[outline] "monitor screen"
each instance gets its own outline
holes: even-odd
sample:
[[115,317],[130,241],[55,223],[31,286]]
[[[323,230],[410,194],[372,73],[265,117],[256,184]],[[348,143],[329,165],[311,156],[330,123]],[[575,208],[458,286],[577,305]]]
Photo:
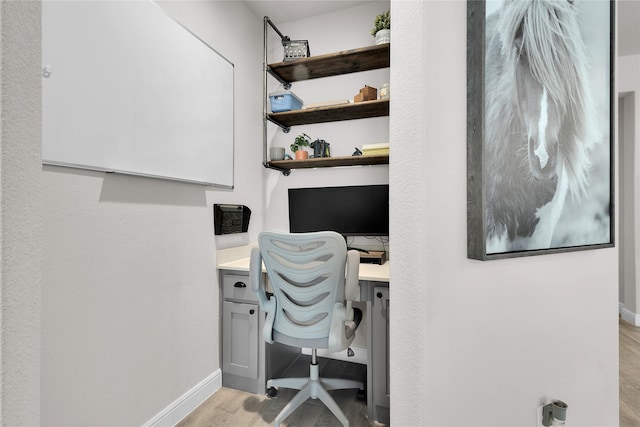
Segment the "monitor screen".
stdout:
[[344,236],[389,236],[389,185],[368,185],[361,186],[327,187],[289,189],[289,216],[290,232],[336,231]]

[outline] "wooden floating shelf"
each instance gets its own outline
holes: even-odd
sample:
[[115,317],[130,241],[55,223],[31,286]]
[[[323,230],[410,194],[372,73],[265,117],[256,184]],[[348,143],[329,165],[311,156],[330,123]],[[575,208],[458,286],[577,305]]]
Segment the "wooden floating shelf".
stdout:
[[357,103],[342,104],[326,106],[268,114],[270,119],[288,127],[298,125],[331,122],[385,116],[389,116],[389,100],[381,100],[365,101]]
[[[381,44],[316,56],[289,61],[270,64],[266,66],[266,71],[282,83],[287,83],[386,68],[390,67],[390,44]],[[266,118],[282,127],[288,133],[290,126],[341,121],[385,116],[389,116],[389,99],[346,104],[326,105],[306,109],[284,112],[267,114]],[[283,160],[266,162],[265,166],[282,171],[286,176],[293,169],[347,166],[359,166],[383,164],[389,164],[389,154],[379,155],[345,156],[300,160]]]
[[277,168],[286,170],[308,168],[347,166],[374,165],[379,164],[389,164],[389,155],[361,155],[359,156],[340,156],[324,158],[314,158],[302,160],[281,160],[268,162],[269,165]]
[[267,65],[269,72],[288,82],[292,82],[359,72],[390,67],[390,44],[381,44],[350,50],[298,59],[294,61],[280,62]]

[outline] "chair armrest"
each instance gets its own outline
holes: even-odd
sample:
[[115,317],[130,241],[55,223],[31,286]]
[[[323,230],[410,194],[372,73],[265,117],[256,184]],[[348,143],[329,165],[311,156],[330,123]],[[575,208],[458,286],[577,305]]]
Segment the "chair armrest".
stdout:
[[345,308],[346,312],[345,314],[346,320],[352,321],[353,319],[352,301],[356,300],[359,295],[359,266],[360,256],[358,250],[351,250],[347,252],[347,257],[345,279]]
[[346,318],[346,309],[344,305],[338,302],[334,304],[328,341],[328,349],[332,352],[338,352],[347,348],[353,339],[353,337],[349,340],[346,336],[345,326]]
[[345,289],[345,299],[348,301],[353,301],[358,299],[359,295],[359,268],[360,256],[358,251],[354,250],[350,250],[347,254]]
[[261,285],[263,276],[262,271],[262,259],[259,247],[252,248],[250,260],[250,282],[251,290],[257,294],[261,310],[266,314],[265,324],[263,330],[263,339],[268,343],[273,343],[273,338],[272,333],[276,306],[275,299],[270,299],[267,297],[265,287]]
[[251,249],[250,266],[250,285],[253,292],[257,294],[260,305],[263,310],[266,305],[268,300],[264,286],[261,286],[262,276],[262,259],[259,248],[257,247]]

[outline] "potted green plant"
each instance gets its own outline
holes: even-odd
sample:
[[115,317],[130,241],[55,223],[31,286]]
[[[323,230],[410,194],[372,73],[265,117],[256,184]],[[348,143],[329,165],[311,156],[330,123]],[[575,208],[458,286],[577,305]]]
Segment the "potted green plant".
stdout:
[[307,134],[303,133],[296,137],[294,141],[290,146],[291,151],[295,154],[295,160],[299,160],[308,158],[308,152],[301,148],[310,146],[311,138]]
[[384,13],[379,15],[375,18],[373,30],[372,28],[371,33],[375,38],[375,43],[376,45],[390,42],[390,9]]

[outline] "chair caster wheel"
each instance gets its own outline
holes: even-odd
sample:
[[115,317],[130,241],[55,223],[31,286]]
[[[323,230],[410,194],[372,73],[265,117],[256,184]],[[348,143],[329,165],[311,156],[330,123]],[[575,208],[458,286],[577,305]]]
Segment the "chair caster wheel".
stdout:
[[266,392],[266,396],[270,398],[276,397],[278,392],[278,390],[274,387],[270,387]]

